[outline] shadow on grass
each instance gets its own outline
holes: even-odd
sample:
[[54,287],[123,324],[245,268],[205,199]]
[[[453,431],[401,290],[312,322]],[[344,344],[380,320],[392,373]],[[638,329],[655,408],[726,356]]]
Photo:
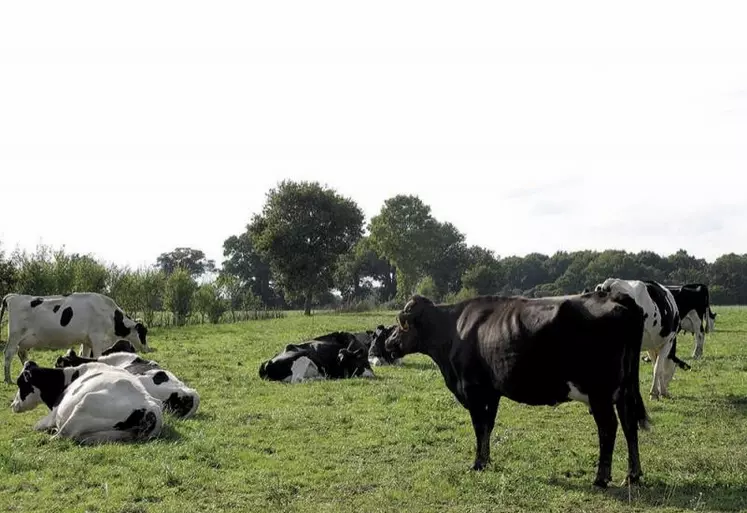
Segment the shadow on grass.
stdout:
[[712,485],[684,484],[680,485],[666,483],[652,478],[648,479],[643,475],[642,484],[630,488],[611,483],[609,488],[605,490],[596,489],[589,481],[588,485],[565,482],[560,478],[551,480],[550,484],[571,491],[586,493],[598,493],[605,494],[622,503],[628,503],[632,506],[655,507],[662,507],[686,510],[700,510],[729,512],[744,511],[747,506],[747,486],[742,484],[733,486],[722,484]]
[[[713,333],[726,334],[747,334],[747,329],[720,329]],[[706,338],[708,335],[707,333]]]

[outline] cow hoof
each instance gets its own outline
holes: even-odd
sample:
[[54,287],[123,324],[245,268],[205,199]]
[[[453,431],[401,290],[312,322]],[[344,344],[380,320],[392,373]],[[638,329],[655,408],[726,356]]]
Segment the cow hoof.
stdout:
[[641,475],[639,474],[628,474],[621,484],[620,486],[623,487],[631,486],[640,484]]
[[475,461],[475,462],[471,468],[472,471],[482,471],[486,468],[487,464],[481,461]]
[[606,489],[608,485],[608,480],[600,478],[598,478],[593,482],[594,486],[602,489]]

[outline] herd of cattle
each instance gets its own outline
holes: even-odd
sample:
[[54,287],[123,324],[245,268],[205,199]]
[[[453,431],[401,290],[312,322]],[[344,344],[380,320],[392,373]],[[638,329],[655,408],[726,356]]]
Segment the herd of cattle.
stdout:
[[[650,398],[669,397],[668,387],[676,368],[690,368],[676,353],[678,332],[694,333],[693,359],[701,358],[706,334],[715,329],[707,285],[664,286],[656,282],[610,278],[594,288],[575,295],[537,298],[482,296],[452,304],[435,304],[427,298],[415,295],[399,313],[395,324],[361,332],[333,332],[308,341],[286,345],[281,352],[258,366],[261,379],[293,383],[317,379],[341,379],[374,376],[373,366],[399,365],[405,355],[418,352],[429,356],[440,369],[447,387],[470,414],[476,438],[475,470],[481,470],[490,462],[490,440],[501,396],[529,405],[553,405],[574,400],[587,404],[599,433],[599,460],[595,485],[605,487],[611,479],[611,464],[619,418],[628,447],[628,483],[638,482],[642,474],[638,449],[638,428],[647,429],[649,419],[639,388],[640,353],[645,350],[654,367]],[[148,352],[147,329],[142,323],[129,317],[110,297],[92,293],[76,293],[68,295],[39,297],[9,293],[2,301],[0,322],[8,309],[8,340],[5,346],[5,382],[11,384],[10,365],[16,353],[23,364],[11,408],[15,412],[29,411],[43,402],[50,411],[34,428],[85,443],[144,440],[159,436],[166,412],[184,418],[194,415],[200,402],[198,393],[156,362],[139,357],[137,352]],[[68,349],[51,368],[41,367],[27,357],[30,348]],[[79,355],[70,346],[80,344]]]

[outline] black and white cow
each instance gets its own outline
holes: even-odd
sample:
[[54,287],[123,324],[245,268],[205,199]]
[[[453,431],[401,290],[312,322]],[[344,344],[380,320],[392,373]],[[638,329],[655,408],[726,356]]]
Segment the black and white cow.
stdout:
[[110,297],[96,293],[75,293],[65,296],[33,296],[17,294],[9,294],[4,297],[0,309],[0,324],[6,307],[9,313],[8,338],[4,352],[4,377],[6,383],[12,383],[10,370],[13,357],[16,353],[23,364],[28,358],[28,351],[33,348],[64,349],[76,344],[81,344],[81,354],[94,357],[100,356],[102,351],[121,339],[129,340],[139,351],[148,351],[146,336],[148,331],[143,324],[128,317]]
[[282,352],[278,354],[271,359],[261,363],[259,370],[259,375],[262,379],[294,383],[308,380],[321,379],[343,379],[357,377],[375,377],[368,361],[366,347],[358,341],[353,334],[344,332],[333,332],[305,342],[287,345]]
[[672,293],[664,286],[654,281],[628,280],[609,278],[594,288],[598,291],[617,292],[630,295],[643,310],[645,320],[642,350],[647,351],[652,362],[654,362],[652,385],[650,391],[651,398],[669,397],[668,386],[673,376],[677,363],[682,361],[676,358],[676,338],[680,323],[679,311]]
[[397,326],[393,325],[387,327],[379,324],[373,334],[372,339],[368,352],[368,360],[372,366],[401,365],[402,361],[401,358],[395,358],[392,353],[386,350],[385,343],[388,338]]
[[69,438],[84,444],[117,441],[137,441],[150,439],[159,435],[163,422],[161,404],[150,395],[136,377],[121,369],[98,363],[91,363],[63,369],[39,367],[34,361],[27,361],[17,380],[18,391],[11,405],[12,412],[18,413],[31,410],[43,402],[51,411],[33,427],[38,431],[54,432],[53,438]]
[[490,462],[490,440],[501,396],[527,405],[556,405],[573,400],[588,404],[598,428],[600,454],[595,486],[606,487],[611,478],[611,468],[618,421],[615,411],[616,406],[628,447],[628,483],[637,482],[642,475],[638,449],[638,426],[647,427],[648,418],[639,388],[639,359],[644,322],[642,310],[629,295],[619,293],[593,292],[585,295],[540,298],[481,296],[452,304],[436,305],[424,296],[413,296],[398,315],[398,326],[386,342],[386,348],[399,356],[417,352],[429,355],[440,369],[447,387],[470,413],[476,439],[476,456],[472,469],[481,470]]
[[707,286],[703,284],[687,284],[685,285],[672,285],[667,287],[673,295],[680,313],[680,330],[694,334],[695,340],[695,346],[692,355],[693,359],[698,359],[702,356],[705,339],[705,333],[713,331],[716,314],[710,310],[709,292]]
[[116,345],[105,351],[106,355],[92,359],[79,356],[71,349],[64,355],[57,358],[55,365],[56,368],[76,367],[86,363],[100,363],[125,370],[138,378],[148,392],[155,398],[163,403],[163,409],[180,418],[189,418],[195,414],[200,404],[200,397],[196,390],[187,386],[171,372],[162,368],[158,363],[152,360],[146,360],[131,352],[124,351],[120,352],[113,351]]

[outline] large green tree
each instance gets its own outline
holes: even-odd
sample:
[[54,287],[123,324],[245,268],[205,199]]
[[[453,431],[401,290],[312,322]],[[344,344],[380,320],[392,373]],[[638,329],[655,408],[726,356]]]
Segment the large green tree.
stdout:
[[342,196],[332,189],[321,186],[318,182],[297,182],[285,180],[267,193],[266,202],[261,213],[254,216],[248,228],[253,244],[270,266],[273,274],[282,288],[291,299],[303,297],[304,301],[304,314],[310,315],[313,296],[328,291],[332,284],[332,276],[340,256],[350,250],[362,235],[364,216],[362,211],[353,200]]
[[397,277],[397,296],[400,302],[406,300],[414,291],[425,264],[434,257],[431,253],[435,221],[431,215],[431,209],[416,196],[410,195],[398,195],[385,201],[380,213],[372,218],[369,225],[370,237],[378,254],[390,261],[396,267]]

